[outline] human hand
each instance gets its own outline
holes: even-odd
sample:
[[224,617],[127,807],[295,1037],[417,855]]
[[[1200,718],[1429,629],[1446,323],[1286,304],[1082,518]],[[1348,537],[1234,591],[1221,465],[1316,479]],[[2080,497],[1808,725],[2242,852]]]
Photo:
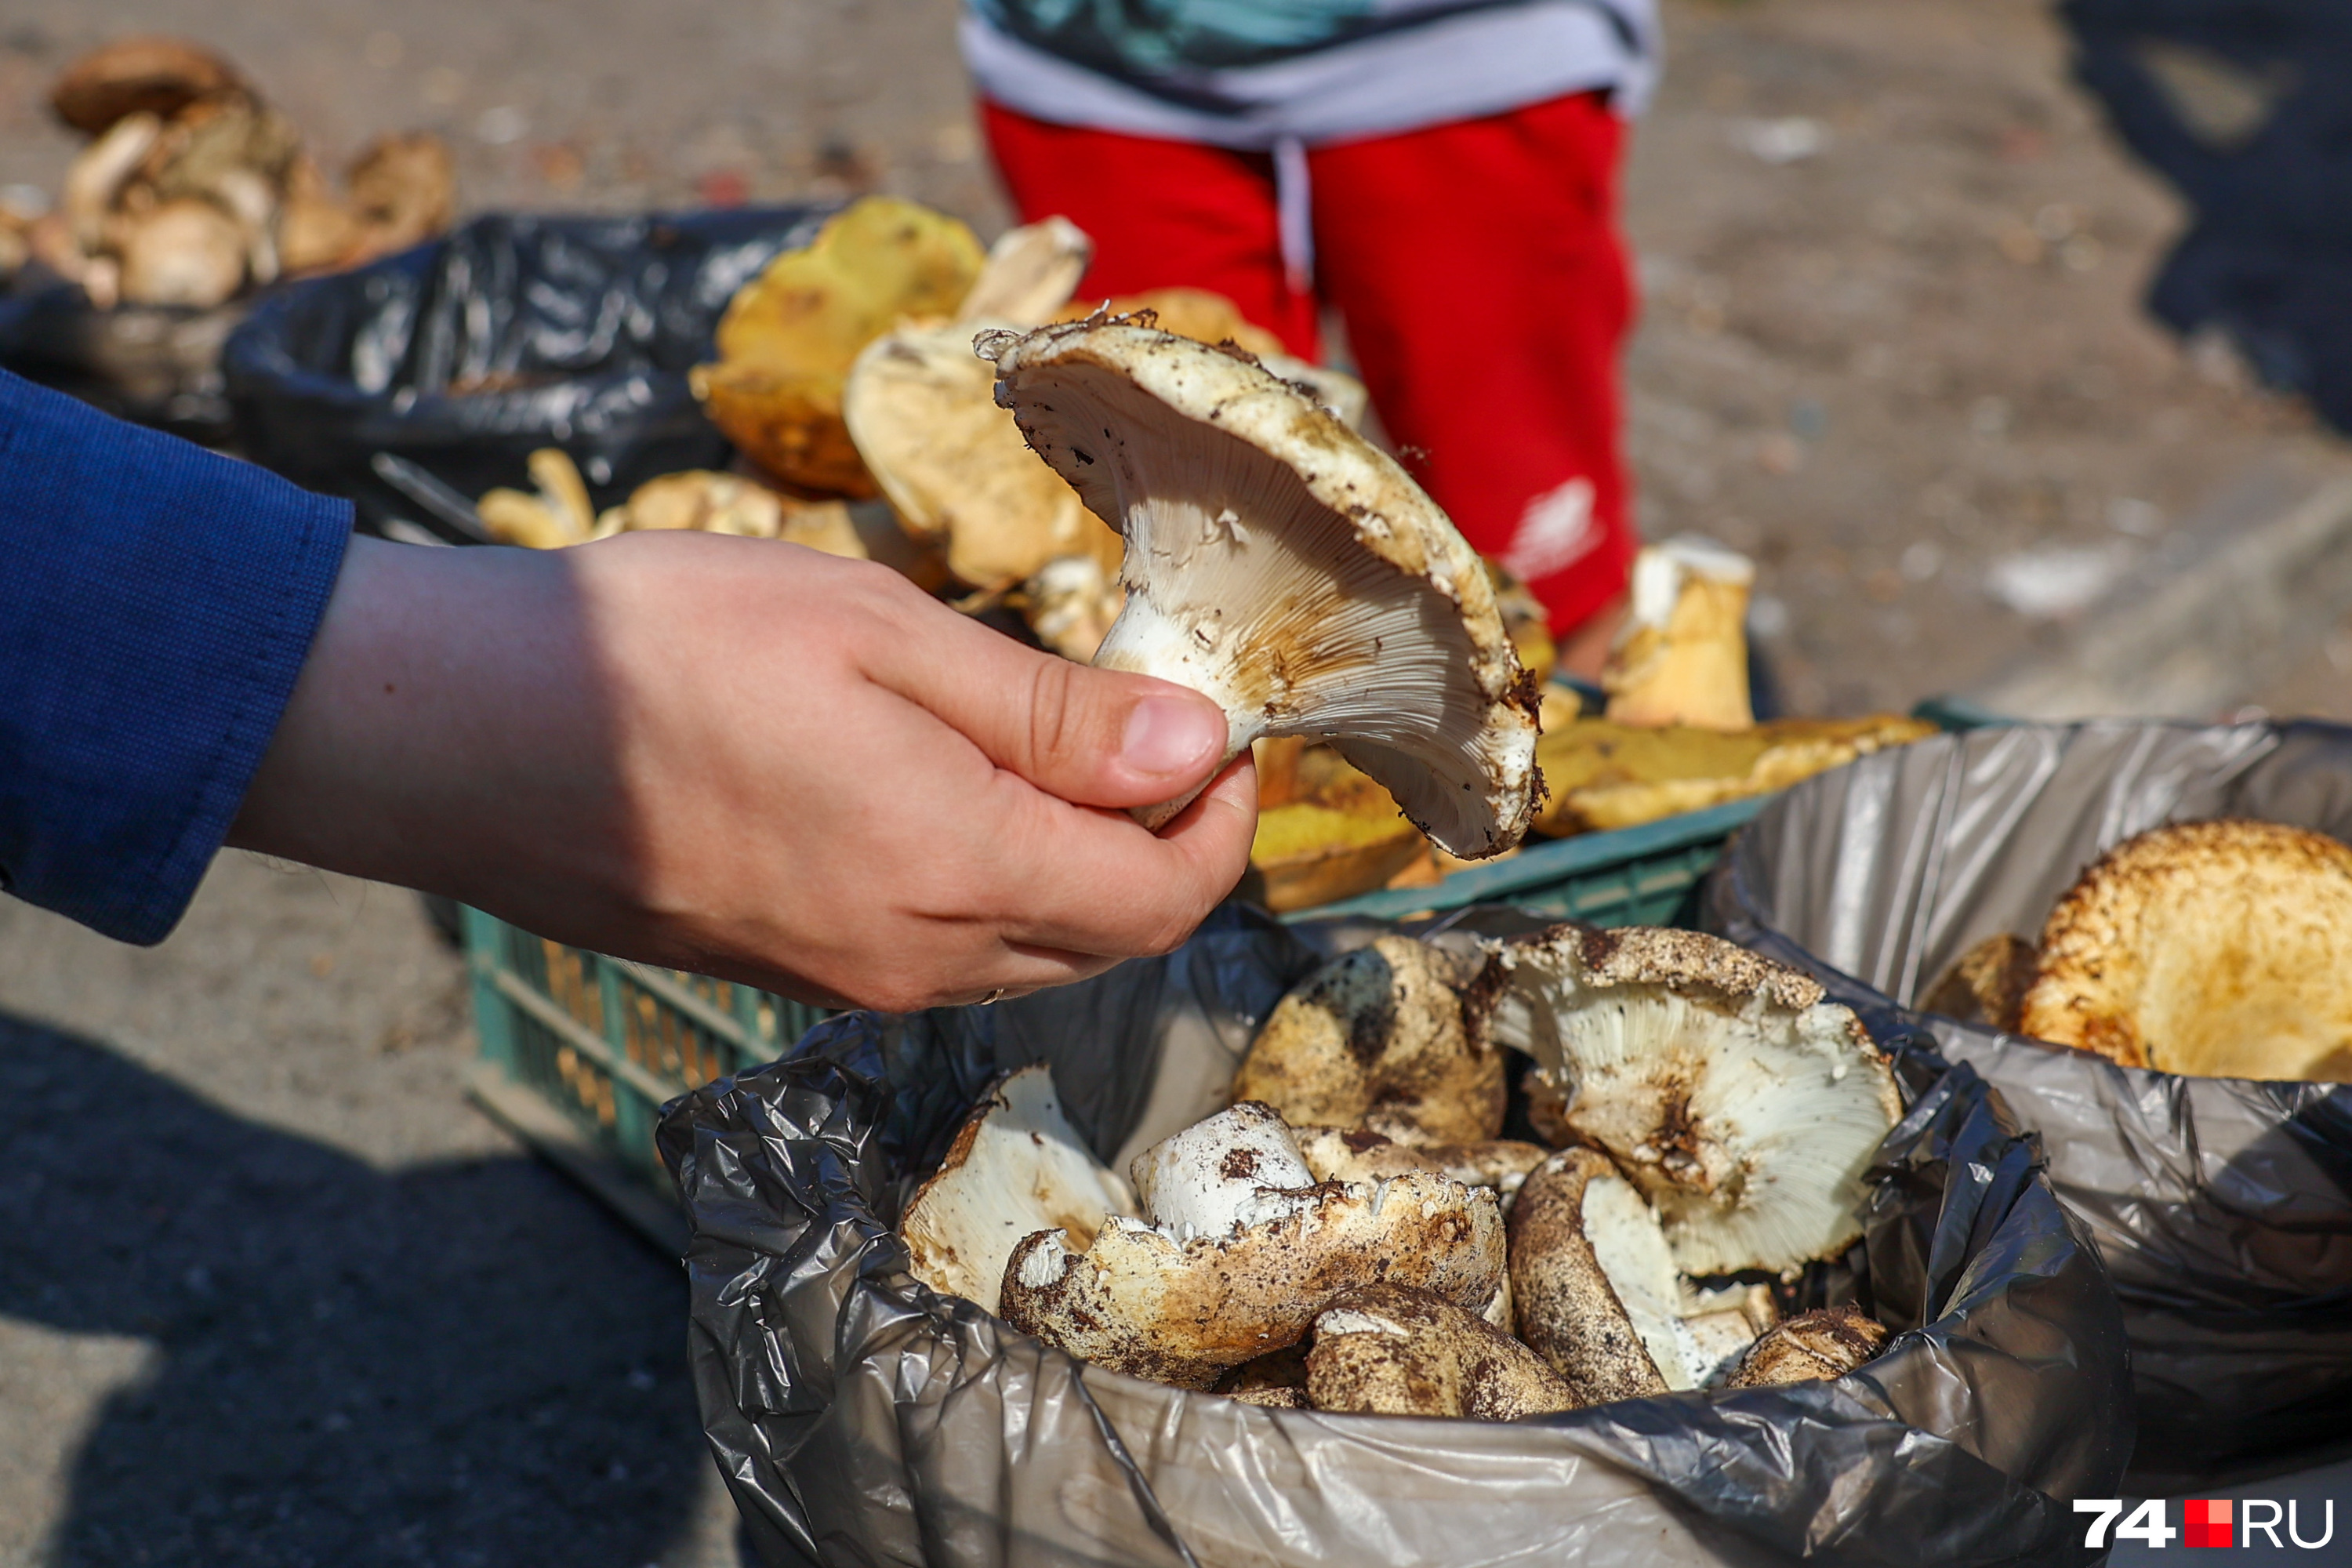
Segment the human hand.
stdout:
[[1224,717],[1209,699],[1150,679],[1093,669],[1029,649],[937,604],[887,570],[767,541],[643,532],[560,552],[423,549],[355,539],[313,650],[229,841],[248,848],[457,897],[535,932],[594,950],[740,980],[808,999],[902,1010],[1064,983],[1179,943],[1244,872],[1255,821],[1255,775],[1239,762],[1156,837],[1119,810],[1179,796],[1215,771],[1226,743]]

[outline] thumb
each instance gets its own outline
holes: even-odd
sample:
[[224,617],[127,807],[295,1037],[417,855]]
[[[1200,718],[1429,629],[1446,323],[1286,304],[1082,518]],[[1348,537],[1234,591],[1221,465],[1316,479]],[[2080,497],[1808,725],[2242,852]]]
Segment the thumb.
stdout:
[[994,763],[1047,793],[1076,804],[1120,808],[1150,805],[1190,796],[1228,760],[1229,729],[1222,708],[1202,693],[1150,677],[1096,668],[1024,647],[1003,635],[954,616],[959,637],[944,638],[919,668],[894,658],[894,669],[871,671],[875,678],[964,734]]

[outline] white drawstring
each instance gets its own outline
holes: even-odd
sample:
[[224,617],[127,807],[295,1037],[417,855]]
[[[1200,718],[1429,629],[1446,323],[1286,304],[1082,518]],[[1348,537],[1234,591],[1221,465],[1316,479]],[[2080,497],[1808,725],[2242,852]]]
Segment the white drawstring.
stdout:
[[1278,243],[1289,289],[1296,293],[1306,294],[1312,290],[1314,264],[1309,168],[1304,143],[1297,138],[1277,139],[1272,149],[1276,179]]

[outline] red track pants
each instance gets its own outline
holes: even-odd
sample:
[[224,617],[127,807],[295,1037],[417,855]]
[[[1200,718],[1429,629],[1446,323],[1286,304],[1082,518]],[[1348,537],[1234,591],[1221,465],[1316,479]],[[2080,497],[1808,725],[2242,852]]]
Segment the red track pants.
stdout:
[[1380,416],[1412,471],[1474,546],[1515,569],[1545,602],[1556,633],[1574,627],[1623,589],[1634,547],[1621,449],[1617,355],[1631,313],[1632,287],[1614,215],[1623,124],[1597,95],[1584,93],[1486,118],[1308,150],[1315,260],[1314,292],[1291,288],[1279,248],[1274,163],[1269,155],[1041,121],[985,102],[982,120],[994,156],[1024,222],[1061,213],[1087,232],[1097,247],[1083,293],[1100,297],[1177,285],[1214,289],[1302,357],[1316,358],[1319,305],[1337,306]]

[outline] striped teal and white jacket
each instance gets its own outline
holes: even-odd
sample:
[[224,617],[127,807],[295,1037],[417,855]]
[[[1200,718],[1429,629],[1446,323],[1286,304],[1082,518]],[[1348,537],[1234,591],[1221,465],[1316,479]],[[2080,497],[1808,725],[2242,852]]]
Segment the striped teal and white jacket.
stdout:
[[1608,90],[1622,113],[1638,111],[1657,74],[1660,43],[1653,0],[969,0],[961,34],[966,58],[982,93],[1011,109],[1044,120],[1247,148],[1338,141],[1491,114],[1577,91]]

